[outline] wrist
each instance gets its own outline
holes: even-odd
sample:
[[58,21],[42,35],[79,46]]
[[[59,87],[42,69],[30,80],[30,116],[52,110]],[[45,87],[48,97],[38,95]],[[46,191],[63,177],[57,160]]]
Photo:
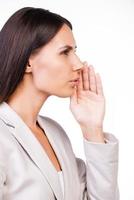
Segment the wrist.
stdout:
[[103,127],[101,126],[97,127],[99,126],[91,126],[93,127],[89,126],[91,127],[81,126],[81,128],[83,135],[84,138],[89,141],[96,142],[105,143],[105,141],[103,131]]

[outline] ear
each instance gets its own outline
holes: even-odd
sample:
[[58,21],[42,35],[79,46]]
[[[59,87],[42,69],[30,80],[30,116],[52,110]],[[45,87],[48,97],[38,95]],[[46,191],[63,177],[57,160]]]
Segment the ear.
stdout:
[[32,65],[31,67],[29,60],[26,66],[25,73],[31,73],[32,71]]

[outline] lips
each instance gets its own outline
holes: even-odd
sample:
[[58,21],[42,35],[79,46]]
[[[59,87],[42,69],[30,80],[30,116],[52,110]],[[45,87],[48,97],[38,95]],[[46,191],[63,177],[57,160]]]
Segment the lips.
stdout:
[[79,78],[77,78],[70,81],[71,82],[75,82],[79,81]]

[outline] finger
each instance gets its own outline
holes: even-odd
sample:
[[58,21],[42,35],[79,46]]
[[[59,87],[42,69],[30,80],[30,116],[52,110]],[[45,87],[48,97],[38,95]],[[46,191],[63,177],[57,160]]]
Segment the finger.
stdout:
[[83,84],[82,73],[82,69],[80,72],[79,79],[79,83],[77,87],[78,93],[82,90],[83,90]]
[[90,89],[91,91],[96,93],[96,78],[94,69],[92,65],[90,65],[89,68],[89,77]]
[[71,102],[69,103],[73,102],[73,104],[77,104],[77,98],[78,100],[77,92],[77,88],[74,88],[74,93],[73,93],[71,97],[70,95],[70,97]]
[[89,70],[87,65],[85,65],[83,69],[83,86],[84,90],[89,90]]
[[100,73],[96,73],[96,84],[97,94],[102,95],[100,96],[104,96],[102,83],[101,78],[99,74]]

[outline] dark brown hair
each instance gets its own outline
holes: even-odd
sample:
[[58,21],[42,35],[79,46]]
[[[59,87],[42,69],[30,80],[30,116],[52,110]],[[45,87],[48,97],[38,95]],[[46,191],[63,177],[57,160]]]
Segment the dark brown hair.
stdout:
[[19,10],[12,15],[5,24],[0,32],[0,103],[7,100],[11,94],[15,91],[16,88],[23,78],[28,60],[31,54],[36,50],[47,44],[56,34],[61,28],[65,24],[69,26],[72,30],[72,25],[68,20],[61,16],[57,14],[41,8],[26,7]]

